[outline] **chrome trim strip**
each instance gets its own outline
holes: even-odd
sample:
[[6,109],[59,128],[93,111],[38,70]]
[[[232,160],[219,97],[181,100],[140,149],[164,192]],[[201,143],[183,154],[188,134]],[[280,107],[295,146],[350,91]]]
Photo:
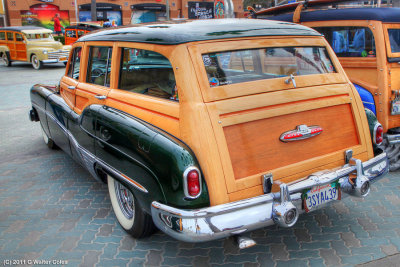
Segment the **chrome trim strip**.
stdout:
[[[179,209],[154,201],[151,207],[153,221],[159,229],[176,239],[187,242],[201,242],[214,240],[249,231],[269,226],[278,223],[274,218],[274,208],[285,199],[295,207],[300,215],[304,212],[301,195],[304,189],[308,189],[314,186],[330,183],[338,180],[342,181],[341,188],[343,193],[342,198],[356,191],[355,185],[349,187],[348,179],[350,174],[357,174],[357,179],[361,177],[370,181],[377,181],[388,172],[389,166],[386,153],[383,153],[363,163],[353,158],[352,161],[360,162],[354,166],[347,164],[340,168],[323,172],[314,173],[298,183],[287,185],[289,195],[287,194],[281,197],[281,193],[271,193],[247,199],[206,208],[191,210],[187,210]],[[330,203],[318,207],[312,211],[322,208]]]
[[374,105],[375,107],[375,103],[370,102],[362,101],[362,103]]
[[32,103],[34,107],[39,109],[43,112],[57,124],[68,138],[70,142],[70,144],[75,150],[80,157],[81,163],[97,181],[102,181],[95,171],[94,167],[96,163],[97,163],[117,177],[122,180],[126,182],[142,192],[148,193],[147,189],[139,183],[133,179],[123,174],[99,158],[94,155],[83,147],[79,145],[77,141],[67,128],[58,121],[54,116],[44,109],[36,104]]

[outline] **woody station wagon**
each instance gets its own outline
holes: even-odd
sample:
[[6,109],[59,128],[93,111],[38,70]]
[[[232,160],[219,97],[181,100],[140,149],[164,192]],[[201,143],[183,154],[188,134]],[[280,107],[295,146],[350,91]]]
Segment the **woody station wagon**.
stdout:
[[349,1],[317,0],[305,3],[299,2],[259,11],[254,15],[258,18],[270,19],[282,21],[296,22],[312,28],[322,33],[334,50],[350,80],[354,84],[362,99],[364,105],[368,112],[374,112],[382,126],[374,139],[375,143],[383,142],[382,146],[389,156],[390,170],[394,171],[400,168],[400,41],[400,8],[382,8],[362,7],[354,8],[354,1],[350,1],[353,7],[345,8]]
[[51,30],[45,28],[33,26],[18,26],[16,27],[6,27],[0,28],[0,56],[3,62],[7,66],[11,66],[13,61],[19,61],[30,62],[34,69],[40,69],[45,64],[62,62],[66,64],[71,46],[64,46],[59,42],[54,40]]
[[318,32],[300,25],[262,20],[222,19],[155,23],[100,31],[83,36],[73,46],[65,72],[58,87],[39,85],[32,86],[30,120],[40,122],[45,142],[51,148],[58,146],[86,168],[97,179],[108,184],[111,202],[118,221],[125,230],[137,238],[151,234],[155,226],[176,239],[191,242],[201,242],[236,235],[241,249],[255,244],[253,240],[242,237],[242,233],[275,224],[285,227],[294,226],[300,214],[314,211],[349,194],[361,197],[368,196],[371,184],[387,173],[388,165],[386,152],[374,157],[368,123],[359,95],[345,74],[334,53],[325,40]]

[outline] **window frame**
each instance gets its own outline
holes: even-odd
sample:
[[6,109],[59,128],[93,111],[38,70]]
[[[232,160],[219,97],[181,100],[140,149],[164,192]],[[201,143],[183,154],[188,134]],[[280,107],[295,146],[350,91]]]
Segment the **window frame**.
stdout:
[[387,59],[388,58],[394,58],[396,63],[397,62],[400,61],[400,52],[398,52],[392,53],[391,48],[388,31],[390,29],[399,29],[400,31],[400,23],[385,23],[387,24],[383,24],[384,38],[386,46]]
[[[319,31],[315,28],[343,28],[343,30],[348,30],[345,28],[351,28],[349,27],[363,29],[370,30],[368,31],[372,34],[373,42],[372,46],[373,45],[375,53],[373,58],[376,58],[377,56],[377,42],[373,30],[367,26],[353,25],[325,25],[321,26],[315,26],[311,28],[316,29],[314,30]],[[372,58],[367,56],[363,57],[364,56],[342,56],[338,54],[335,55],[340,58],[357,58],[361,59],[368,58]],[[332,47],[333,43],[330,43],[327,38],[327,40],[331,47]],[[333,32],[331,29],[331,33]],[[324,36],[326,39],[325,35]]]
[[[24,40],[24,35],[21,33],[15,32],[14,34],[14,38],[15,42],[23,42]],[[17,40],[17,37],[18,35],[21,36],[22,40]]]
[[[14,32],[10,31],[6,31],[6,40],[9,42],[15,42]],[[13,39],[11,40],[9,39],[9,35],[11,35]]]
[[[118,68],[117,88],[119,90],[127,92],[146,96],[164,100],[176,102],[179,102],[179,98],[178,96],[178,100],[168,99],[145,94],[131,91],[125,89],[121,89],[121,77],[122,73],[123,59],[122,55],[124,49],[135,49],[147,51],[159,54],[160,55],[167,59],[171,66],[171,70],[173,71],[174,79],[176,76],[174,75],[176,75],[170,59],[164,55],[156,51],[147,49],[148,48],[143,49],[135,47],[122,47],[124,46],[116,48],[120,51],[117,52],[120,54]],[[177,88],[176,82],[176,78],[175,81],[175,88]],[[179,92],[178,95],[179,97]]]
[[[83,56],[84,49],[83,45],[75,45],[71,50],[69,62],[66,68],[66,71],[65,76],[78,82],[79,82],[82,75],[82,66],[84,55]],[[79,79],[75,79],[73,76],[75,65],[75,50],[77,49],[80,48],[81,50],[81,59],[79,67]],[[72,72],[70,77],[69,75],[69,70],[72,69]]]
[[336,73],[306,75],[302,76],[295,76],[296,83],[298,88],[302,87],[321,86],[336,83],[344,83],[348,82],[341,66],[335,54],[322,36],[308,36],[302,37],[290,36],[288,39],[286,36],[280,37],[260,37],[247,39],[229,40],[218,43],[221,45],[216,45],[216,42],[208,42],[188,45],[189,52],[191,57],[205,102],[210,102],[225,99],[256,94],[290,89],[294,88],[292,83],[285,83],[289,76],[271,79],[251,81],[247,82],[214,87],[210,87],[205,68],[203,63],[202,54],[235,50],[239,47],[243,50],[246,49],[252,49],[272,47],[315,46],[325,47],[336,71]]
[[[86,54],[87,52],[87,56],[85,59],[85,65],[86,63],[85,70],[86,68],[85,76],[83,82],[95,86],[101,86],[106,88],[111,89],[112,83],[112,61],[114,46],[112,45],[108,45],[101,43],[88,43],[85,48]],[[108,48],[107,55],[107,59],[105,76],[104,83],[103,85],[92,83],[88,81],[89,76],[88,78],[89,72],[90,74],[89,67],[91,66],[90,62],[91,58],[91,49],[94,47],[104,47]],[[110,77],[109,86],[106,86],[107,79],[108,73],[110,73]],[[110,72],[108,71],[110,68]]]

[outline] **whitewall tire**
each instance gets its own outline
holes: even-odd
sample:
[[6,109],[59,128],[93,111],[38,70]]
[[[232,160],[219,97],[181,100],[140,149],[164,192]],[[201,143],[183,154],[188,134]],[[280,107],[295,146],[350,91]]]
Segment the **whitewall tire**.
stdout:
[[119,223],[125,231],[131,235],[136,238],[140,238],[145,237],[150,235],[154,232],[155,228],[151,216],[144,212],[140,206],[137,200],[134,196],[132,192],[129,188],[125,186],[117,180],[108,175],[107,180],[110,198],[113,210],[116,216]]

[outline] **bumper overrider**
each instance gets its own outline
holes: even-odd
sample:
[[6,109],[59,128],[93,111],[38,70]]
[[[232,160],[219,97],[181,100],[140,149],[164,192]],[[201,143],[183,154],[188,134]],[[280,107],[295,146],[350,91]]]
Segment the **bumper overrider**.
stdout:
[[[352,195],[359,197],[366,197],[370,191],[370,185],[380,179],[388,172],[389,166],[386,153],[383,153],[365,162],[358,159],[352,158],[341,168],[315,173],[298,182],[289,184],[280,183],[280,192],[270,193],[255,197],[225,204],[194,210],[184,210],[171,207],[155,201],[152,204],[152,217],[155,224],[162,231],[176,239],[187,242],[201,242],[219,239],[276,224],[283,227],[291,227],[296,223],[299,215],[305,212],[303,207],[302,192],[315,186],[320,186],[339,181],[341,196]],[[324,205],[312,210],[320,209]]]

